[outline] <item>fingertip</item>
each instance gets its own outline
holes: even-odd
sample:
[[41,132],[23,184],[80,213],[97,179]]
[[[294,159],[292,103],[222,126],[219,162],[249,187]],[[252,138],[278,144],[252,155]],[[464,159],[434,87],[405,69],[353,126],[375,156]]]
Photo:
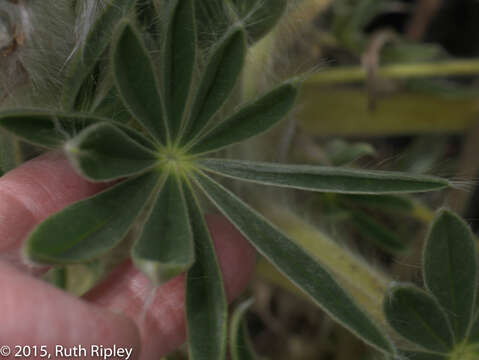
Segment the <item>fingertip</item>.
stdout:
[[256,253],[254,249],[235,227],[223,216],[215,214],[207,214],[206,219],[209,230],[214,242],[219,263],[222,270],[225,284],[225,288],[229,302],[238,296],[247,285],[254,269],[256,258]]
[[[140,330],[143,342],[144,353],[142,359],[153,359],[166,354],[182,344],[185,340],[184,274],[175,278],[158,288],[154,289],[148,279],[134,267],[130,260],[110,275],[106,281],[86,295],[86,299],[114,310],[125,314],[135,321]],[[215,246],[225,285],[225,290],[230,301],[239,295],[246,287],[253,271],[255,260],[255,251],[237,230],[224,217],[217,215],[207,215],[206,220]]]

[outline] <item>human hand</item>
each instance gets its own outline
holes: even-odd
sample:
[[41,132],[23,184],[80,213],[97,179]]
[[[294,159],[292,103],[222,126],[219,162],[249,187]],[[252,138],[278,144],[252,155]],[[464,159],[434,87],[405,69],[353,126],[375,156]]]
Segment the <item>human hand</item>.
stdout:
[[[20,251],[22,242],[35,225],[51,214],[76,201],[102,190],[106,185],[89,183],[76,174],[61,153],[51,152],[28,162],[0,178],[0,345],[9,345],[12,350],[10,357],[14,358],[14,345],[46,346],[54,359],[58,359],[54,352],[56,344],[67,348],[80,345],[87,347],[97,345],[133,348],[131,359],[158,359],[182,344],[186,338],[184,311],[184,276],[179,276],[158,288],[153,302],[145,310],[145,304],[153,289],[147,278],[128,261],[121,265],[103,282],[81,298],[76,298],[34,277],[43,271],[30,267],[22,260]],[[246,285],[254,264],[254,251],[231,224],[219,216],[207,216],[207,222],[214,241],[225,284],[228,300],[236,297]]]

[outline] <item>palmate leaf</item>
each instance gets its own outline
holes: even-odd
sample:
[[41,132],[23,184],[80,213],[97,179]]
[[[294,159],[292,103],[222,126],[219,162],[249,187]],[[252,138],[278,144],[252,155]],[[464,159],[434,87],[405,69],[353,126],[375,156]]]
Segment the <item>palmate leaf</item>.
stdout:
[[181,125],[184,112],[192,84],[193,72],[196,60],[196,27],[193,0],[174,0],[172,6],[172,12],[169,19],[168,29],[164,46],[162,59],[163,63],[163,91],[167,107],[169,128],[173,139],[177,135]]
[[436,297],[448,316],[458,344],[464,338],[473,319],[476,296],[477,274],[477,251],[474,239],[470,229],[465,222],[449,210],[441,210],[437,215],[431,226],[425,245],[423,261],[424,282],[429,291]]
[[166,118],[163,101],[157,85],[156,75],[152,61],[141,39],[141,34],[132,26],[128,20],[122,20],[115,30],[115,34],[112,49],[112,66],[117,88],[122,99],[125,105],[136,119],[137,119],[154,138],[166,144],[169,138],[168,128]]
[[85,87],[90,80],[91,75],[110,43],[114,28],[118,23],[122,17],[126,15],[134,6],[136,0],[112,0],[106,7],[93,26],[86,38],[84,43],[72,59],[67,71],[68,73],[62,95],[62,100],[64,108],[68,111],[76,109],[82,88]]
[[384,301],[384,310],[387,320],[395,330],[405,338],[431,351],[448,353],[453,348],[454,342],[454,338],[448,321],[446,315],[434,298],[426,292],[412,285],[396,285],[390,289]]
[[132,258],[137,267],[147,275],[156,287],[177,275],[187,270],[195,262],[195,253],[193,243],[193,236],[189,220],[188,212],[180,180],[173,174],[168,176],[154,201],[154,205],[144,226],[141,234],[134,244],[132,250]]
[[235,179],[267,185],[278,186],[311,191],[341,193],[346,194],[377,194],[400,193],[409,193],[444,189],[452,186],[448,180],[435,177],[420,175],[412,175],[404,173],[379,171],[362,170],[343,168],[302,165],[290,165],[236,160],[214,159],[202,159],[197,162],[204,170]]
[[226,350],[227,322],[227,303],[222,276],[215,253],[213,243],[196,198],[190,186],[185,186],[185,196],[187,200],[191,225],[195,238],[196,260],[193,266],[188,270],[186,280],[186,309],[188,340],[190,359],[195,360],[224,360]]
[[186,127],[185,136],[186,142],[199,134],[227,100],[234,88],[236,84],[244,64],[246,53],[246,43],[244,31],[241,27],[233,27],[213,50],[209,58],[198,88],[196,92],[189,120]]
[[194,145],[191,151],[195,153],[204,153],[218,150],[222,148],[245,140],[251,137],[256,136],[266,131],[278,123],[292,108],[295,102],[298,92],[297,84],[292,80],[274,89],[254,102],[246,105],[236,113],[219,124],[209,132]]
[[248,336],[246,323],[244,317],[247,311],[253,302],[253,298],[240,304],[234,312],[231,320],[230,331],[230,342],[229,347],[232,360],[258,360],[260,358],[255,352]]
[[65,151],[75,169],[87,179],[95,181],[107,181],[138,174],[151,168],[157,164],[158,160],[157,156],[152,149],[149,149],[136,142],[112,124],[105,122],[92,125],[83,131],[77,136],[65,144]]
[[92,197],[75,203],[48,218],[35,228],[28,238],[25,245],[25,254],[32,260],[39,263],[56,264],[69,264],[89,261],[101,255],[115,247],[125,236],[147,202],[159,180],[159,173],[151,172],[122,182]]
[[350,297],[338,284],[330,274],[321,264],[298,245],[282,233],[258,213],[252,209],[232,193],[202,173],[198,173],[194,180],[205,194],[218,208],[256,248],[259,252],[271,262],[287,277],[307,294],[330,315],[337,321],[346,327],[370,345],[386,353],[394,353],[393,346],[385,336],[369,318],[354,302]]

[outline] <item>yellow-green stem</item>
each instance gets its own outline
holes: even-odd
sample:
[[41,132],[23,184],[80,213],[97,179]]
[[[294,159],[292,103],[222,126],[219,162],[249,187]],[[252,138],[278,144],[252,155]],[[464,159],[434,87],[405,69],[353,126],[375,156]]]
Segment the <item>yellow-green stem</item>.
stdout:
[[[377,71],[377,76],[383,78],[395,79],[416,78],[435,77],[475,75],[479,74],[479,60],[452,60],[433,63],[394,64],[381,66]],[[328,85],[332,84],[365,81],[367,78],[367,70],[359,66],[344,66],[319,72],[308,79],[305,84],[317,84]]]
[[[285,208],[275,204],[261,206],[262,213],[294,240],[308,251],[330,271],[340,283],[363,308],[370,315],[378,322],[384,325],[385,321],[382,311],[382,303],[388,284],[392,281],[388,276],[373,268],[364,261],[347,249],[332,240],[326,235]],[[293,288],[292,284],[265,262],[260,262],[257,269],[259,275],[289,290]]]

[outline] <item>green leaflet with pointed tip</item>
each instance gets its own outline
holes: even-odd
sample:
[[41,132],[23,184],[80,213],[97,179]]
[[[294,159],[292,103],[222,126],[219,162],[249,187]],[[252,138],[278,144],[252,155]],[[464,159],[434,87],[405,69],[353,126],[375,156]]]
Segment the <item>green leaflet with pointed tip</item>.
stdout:
[[173,10],[171,15],[163,51],[163,89],[165,100],[167,107],[169,128],[173,139],[176,136],[181,126],[184,112],[190,91],[196,59],[196,27],[193,0],[175,0],[173,4]]
[[199,173],[195,180],[207,196],[218,208],[256,248],[256,249],[281,271],[287,277],[307,294],[331,316],[370,345],[386,353],[394,353],[393,346],[372,321],[355,303],[351,298],[338,284],[327,270],[315,259],[302,248],[282,233],[259,214],[232,193],[208,177]]
[[72,137],[81,130],[95,122],[95,118],[89,115],[59,113],[55,113],[41,110],[30,110],[21,110],[9,111],[0,113],[0,126],[1,126],[12,133],[33,144],[49,148],[56,148],[63,145],[63,143]]
[[107,252],[117,245],[126,235],[131,226],[144,207],[158,181],[159,174],[151,172],[122,182],[92,197],[75,203],[49,217],[33,230],[26,242],[25,253],[32,261],[40,263],[57,264],[69,264],[89,261]]
[[359,211],[352,211],[351,219],[356,229],[364,239],[373,243],[385,251],[394,254],[405,250],[406,246],[405,244],[394,231],[392,231],[387,227],[374,219],[374,218],[363,212]]
[[116,127],[110,123],[104,122],[100,122],[85,129],[81,133],[65,144],[65,150],[69,159],[77,171],[89,180],[98,181],[108,181],[141,173],[149,169],[158,163],[158,159],[153,151],[144,147],[132,139]]
[[258,41],[263,37],[275,26],[286,10],[288,4],[288,0],[232,0],[232,2],[236,8],[238,17],[244,22],[249,38],[254,41]]
[[153,207],[140,236],[134,244],[131,255],[134,262],[149,278],[157,286],[169,280],[190,268],[195,260],[195,254],[192,231],[189,220],[188,212],[180,180],[172,173],[167,178],[155,200]]
[[477,273],[477,250],[471,231],[465,222],[452,212],[444,209],[439,211],[431,226],[424,249],[423,264],[424,281],[426,286],[435,296],[449,317],[457,342],[461,341],[464,337],[472,320],[476,295]]
[[230,327],[230,347],[229,347],[232,360],[258,360],[259,356],[254,351],[251,341],[248,336],[246,323],[244,317],[247,311],[253,302],[253,298],[240,304],[236,309],[233,314]]
[[402,284],[391,287],[384,301],[384,309],[385,315],[390,325],[401,335],[405,338],[429,350],[437,352],[448,352],[454,347],[454,338],[448,321],[446,315],[437,302],[430,294],[412,285]]
[[202,153],[216,151],[222,148],[242,141],[265,132],[280,121],[292,108],[298,93],[298,89],[294,82],[287,82],[268,93],[257,100],[245,106],[236,113],[219,124],[209,132],[195,144],[192,151],[196,153]]
[[62,98],[63,105],[66,110],[72,110],[76,108],[82,87],[85,87],[90,80],[91,75],[110,43],[114,28],[123,16],[125,16],[134,6],[136,0],[112,0],[105,9],[93,26],[88,34],[82,47],[77,52],[71,61],[67,71],[68,73],[63,91]]
[[246,43],[244,31],[241,27],[234,27],[221,41],[213,50],[202,76],[199,87],[197,90],[190,117],[186,129],[186,142],[197,136],[203,131],[205,127],[226,101],[236,85],[244,64],[246,53]]
[[168,136],[168,131],[162,101],[157,84],[156,75],[152,61],[142,40],[141,35],[127,20],[122,20],[116,29],[112,49],[112,64],[116,85],[119,93],[125,105],[136,119],[140,122],[151,135],[155,138],[166,144]]
[[409,193],[439,190],[449,187],[450,183],[445,179],[421,175],[413,175],[396,172],[374,171],[332,167],[300,165],[276,164],[236,160],[214,159],[198,160],[199,165],[203,166],[205,170],[236,179],[268,185],[293,188],[302,190],[351,194],[376,194],[399,193]]
[[224,360],[226,349],[227,325],[227,303],[222,276],[216,256],[214,246],[196,198],[191,188],[185,186],[185,196],[187,200],[191,224],[195,239],[196,261],[187,273],[186,282],[186,311],[190,360]]

